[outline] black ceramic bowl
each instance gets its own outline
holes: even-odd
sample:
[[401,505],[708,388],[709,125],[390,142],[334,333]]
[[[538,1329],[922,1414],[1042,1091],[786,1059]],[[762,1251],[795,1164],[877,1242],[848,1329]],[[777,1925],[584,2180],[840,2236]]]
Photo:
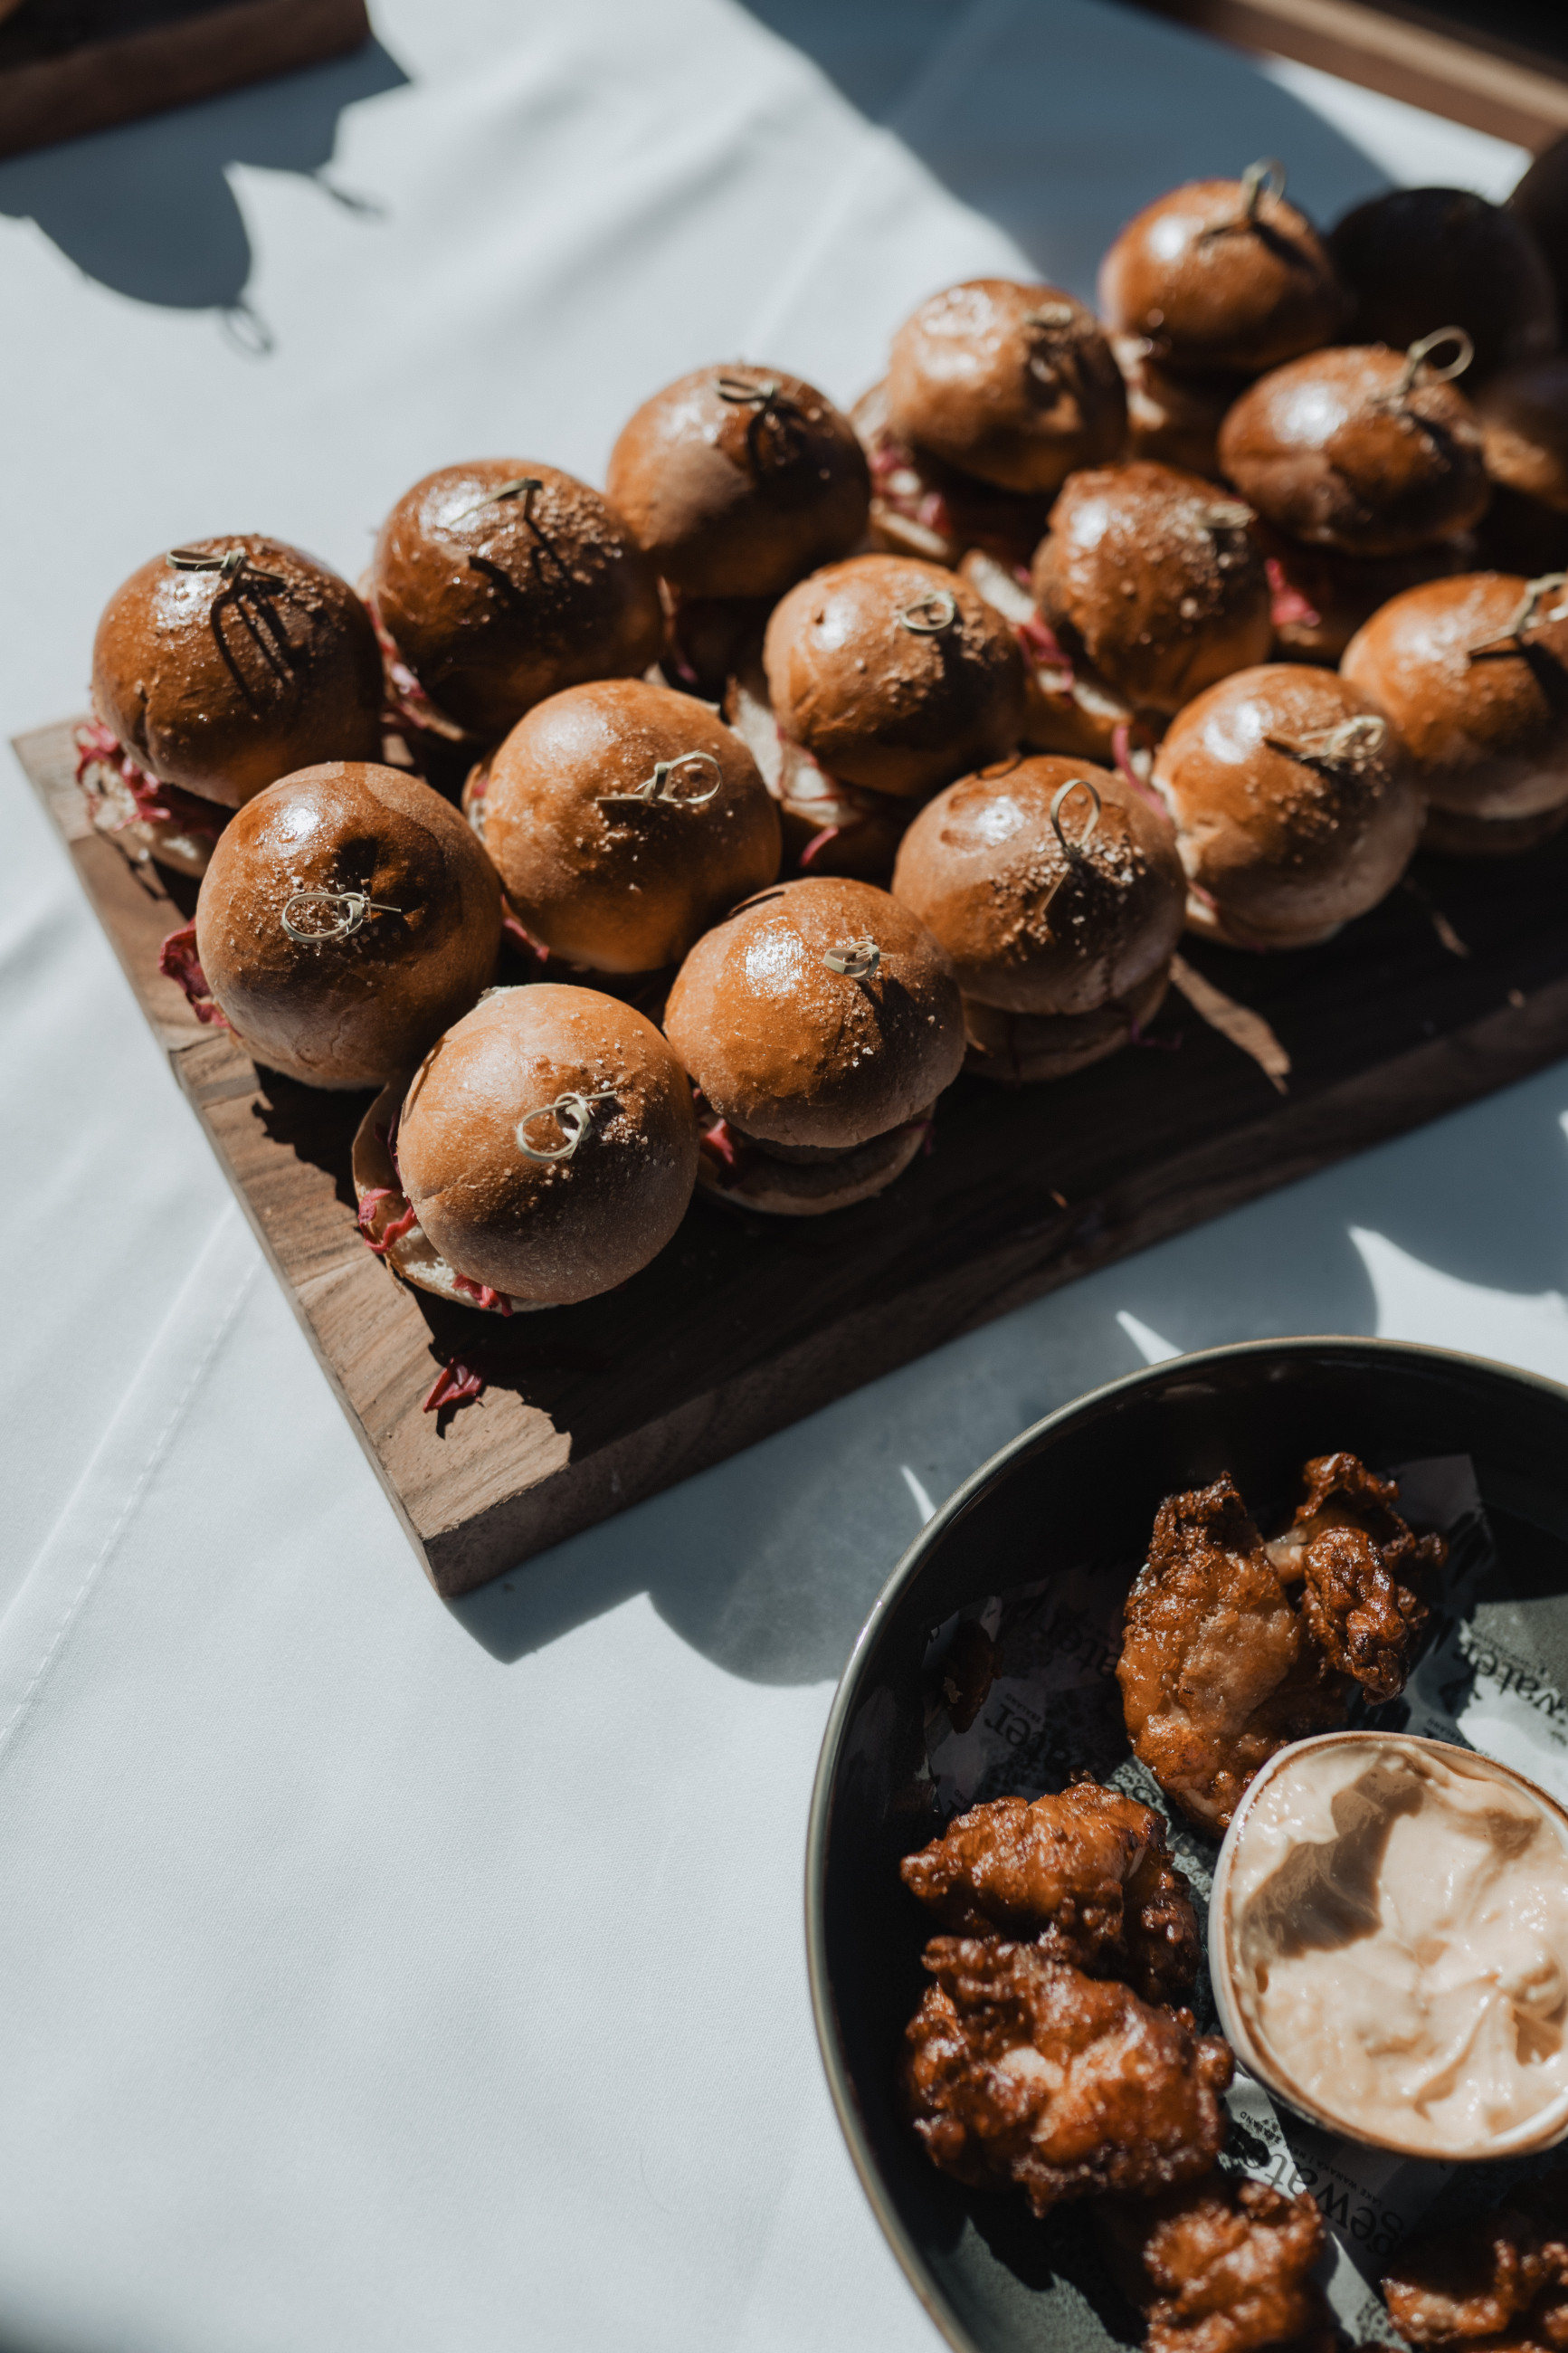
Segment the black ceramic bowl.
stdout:
[[969,2191],[931,2167],[894,2105],[900,2039],[926,1982],[898,1860],[934,1833],[917,1775],[923,1764],[922,1661],[930,1632],[962,1606],[1097,1556],[1140,1560],[1160,1501],[1229,1470],[1247,1495],[1289,1494],[1307,1456],[1348,1448],[1376,1466],[1458,1452],[1472,1456],[1501,1563],[1484,1599],[1489,1633],[1501,1641],[1516,1611],[1528,1651],[1544,1657],[1559,1692],[1568,1689],[1568,1388],[1521,1372],[1443,1350],[1331,1336],[1252,1343],[1177,1358],[1104,1388],[1034,1426],[984,1465],[931,1521],[882,1591],[846,1670],[827,1724],[809,1825],[806,1897],[808,1959],[817,2033],[839,2119],[873,2210],[921,2299],[959,2353],[1097,2353],[1141,2339],[1132,2314],[1103,2285],[1084,2208],[1068,2204],[1039,2223],[1019,2196]]

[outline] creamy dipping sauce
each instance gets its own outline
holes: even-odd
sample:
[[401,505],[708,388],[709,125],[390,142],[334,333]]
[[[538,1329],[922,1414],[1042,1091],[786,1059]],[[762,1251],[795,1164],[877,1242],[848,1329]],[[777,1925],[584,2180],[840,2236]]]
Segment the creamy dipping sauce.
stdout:
[[1347,2129],[1436,2156],[1477,2155],[1488,2141],[1522,2126],[1568,2096],[1568,1828],[1553,1810],[1479,1756],[1371,1734],[1311,1745],[1284,1757],[1245,1811],[1229,1870],[1226,1939],[1233,2001],[1282,2088]]

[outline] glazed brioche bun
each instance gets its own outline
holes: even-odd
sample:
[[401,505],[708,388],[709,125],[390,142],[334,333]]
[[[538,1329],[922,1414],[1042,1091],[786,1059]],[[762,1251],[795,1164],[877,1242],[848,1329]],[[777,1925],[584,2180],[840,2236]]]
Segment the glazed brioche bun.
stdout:
[[1263,557],[1251,534],[1251,511],[1198,476],[1146,460],[1079,473],[1069,480],[1053,508],[1050,533],[1037,553],[1031,579],[1041,614],[1072,655],[1079,654],[1131,703],[1171,713],[1218,678],[1264,659],[1271,646],[1270,595]]
[[[1568,586],[1481,571],[1417,587],[1386,604],[1358,634],[1343,657],[1342,676],[1397,730],[1407,746],[1417,786],[1432,804],[1431,838],[1460,850],[1526,848],[1568,819]],[[1449,817],[1471,821],[1458,832],[1443,823]],[[1476,830],[1482,825],[1501,825],[1498,835]]]
[[1404,352],[1379,345],[1319,351],[1265,375],[1238,399],[1222,427],[1218,449],[1226,475],[1269,523],[1294,539],[1363,556],[1395,556],[1473,527],[1485,512],[1489,496],[1479,424],[1465,396]]
[[1188,923],[1201,934],[1248,948],[1284,948],[1314,945],[1381,901],[1402,876],[1421,831],[1423,811],[1399,738],[1366,696],[1331,670],[1302,665],[1268,664],[1225,679],[1179,714],[1154,756],[1153,780],[1173,818],[1189,884]]
[[1568,132],[1563,133],[1539,153],[1509,198],[1509,209],[1531,233],[1554,282],[1561,316],[1568,322]]
[[1118,236],[1101,262],[1099,287],[1100,310],[1111,330],[1146,339],[1155,361],[1173,370],[1260,372],[1331,341],[1341,332],[1351,307],[1323,246],[1307,217],[1276,193],[1266,167],[1258,166],[1243,180],[1214,179],[1191,183],[1170,192],[1136,216]]
[[346,581],[297,549],[255,533],[202,540],[150,559],[114,593],[99,622],[92,653],[92,699],[97,714],[138,767],[153,777],[231,810],[301,765],[323,760],[375,761],[382,753],[382,663],[368,614]]
[[594,990],[538,982],[490,992],[438,1039],[408,1088],[398,1124],[395,1153],[402,1187],[426,1238],[447,1263],[471,1282],[515,1300],[542,1305],[571,1303],[613,1288],[648,1264],[679,1227],[696,1181],[697,1134],[689,1081],[657,1028],[630,1007]]
[[1555,292],[1544,257],[1520,212],[1493,205],[1470,191],[1436,187],[1395,188],[1354,207],[1339,221],[1329,237],[1329,250],[1354,304],[1347,336],[1357,343],[1406,346],[1441,320],[1465,328],[1474,343],[1476,376],[1553,350],[1560,332]]
[[1068,1015],[1031,1015],[1010,1012],[965,997],[963,1001],[967,1049],[963,1069],[971,1075],[1012,1086],[1052,1082],[1088,1068],[1132,1042],[1156,1016],[1170,987],[1171,965],[1169,957],[1143,983],[1089,1012]]
[[1259,523],[1256,534],[1264,549],[1273,598],[1276,653],[1280,659],[1337,664],[1356,631],[1388,600],[1429,580],[1447,577],[1476,566],[1476,538],[1468,533],[1394,557],[1353,557],[1331,547],[1303,545]]
[[775,607],[764,640],[763,659],[770,700],[780,728],[834,776],[874,792],[898,797],[922,795],[966,770],[1014,748],[1021,729],[1025,692],[1022,663],[1010,629],[958,575],[929,563],[874,554],[828,567],[795,586]]
[[1486,470],[1493,481],[1568,515],[1568,353],[1557,353],[1501,372],[1480,387],[1474,403],[1482,433]]
[[[782,884],[751,901],[702,937],[682,965],[665,1008],[665,1032],[715,1115],[752,1141],[783,1152],[844,1154],[924,1115],[932,1100],[956,1075],[964,1052],[958,990],[946,957],[923,923],[888,893],[853,879],[824,877]],[[869,940],[879,956],[861,976],[831,969],[824,957],[836,955],[858,966],[849,945]]]
[[867,535],[871,550],[930,560],[955,569],[968,550],[980,547],[1009,565],[1026,565],[1047,526],[1052,493],[1010,491],[958,470],[894,433],[888,416],[886,380],[864,394],[850,415],[867,456],[872,489]]
[[1116,773],[1064,756],[1018,756],[952,784],[916,816],[900,849],[893,894],[922,922],[945,951],[964,999],[1024,1015],[1080,1015],[1126,997],[1168,964],[1184,927],[1186,883],[1169,818]]
[[1070,659],[1040,617],[1031,591],[1014,572],[984,551],[972,549],[963,560],[963,575],[1014,630],[1026,668],[1026,704],[1021,740],[1031,750],[1063,753],[1100,762],[1114,760],[1119,731],[1142,725],[1131,705],[1078,653]]
[[252,798],[225,828],[201,884],[195,921],[198,959],[210,991],[241,1044],[259,1063],[310,1084],[334,1090],[377,1086],[410,1066],[436,1036],[464,1013],[493,978],[501,932],[500,889],[489,859],[458,813],[428,786],[399,770],[369,764],[332,762],[300,770]]
[[660,652],[665,626],[656,577],[622,518],[596,491],[570,475],[535,461],[502,458],[446,467],[422,479],[395,505],[378,535],[369,578],[370,594],[381,626],[437,712],[479,741],[494,741],[535,704],[569,687],[591,680],[641,675]]
[[1050,493],[1077,468],[1119,455],[1126,430],[1126,401],[1121,375],[1095,314],[1069,295],[1047,285],[986,279],[959,284],[931,297],[893,336],[885,390],[887,421],[897,437],[970,476],[1013,493]]
[[[513,908],[533,939],[574,965],[609,973],[642,973],[677,963],[725,910],[775,879],[781,856],[780,818],[749,752],[737,735],[694,697],[639,681],[615,681],[573,688],[534,707],[491,756],[484,798],[484,841]],[[667,771],[650,794],[644,790],[662,769]]]
[[784,866],[790,872],[848,876],[882,884],[889,879],[897,847],[915,806],[910,800],[872,793],[827,774],[811,755],[784,734],[774,719],[760,659],[727,682],[723,715],[751,752],[781,820]]
[[1151,460],[1216,480],[1220,473],[1217,446],[1219,427],[1249,379],[1237,372],[1184,372],[1159,360],[1148,337],[1124,333],[1110,336],[1111,348],[1123,377],[1128,406],[1127,458]]
[[870,493],[865,459],[851,423],[813,385],[783,371],[738,363],[699,369],[665,388],[637,410],[614,446],[607,474],[608,493],[654,567],[683,597],[775,597],[804,574],[849,551],[864,533]]

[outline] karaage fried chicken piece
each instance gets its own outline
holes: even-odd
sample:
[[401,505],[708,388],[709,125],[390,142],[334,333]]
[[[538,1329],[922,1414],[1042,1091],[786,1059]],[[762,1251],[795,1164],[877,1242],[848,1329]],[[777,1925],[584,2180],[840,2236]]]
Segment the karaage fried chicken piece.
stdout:
[[1568,2172],[1558,2171],[1514,2193],[1508,2203],[1468,2223],[1421,2233],[1404,2249],[1382,2287],[1394,2326],[1414,2346],[1449,2348],[1476,2345],[1485,2353],[1560,2353],[1568,2344]]
[[1195,2036],[1189,2014],[1153,2008],[1116,1980],[1096,1979],[1048,1957],[1037,1947],[988,1939],[938,1938],[928,1946],[923,1960],[935,1979],[906,2032],[903,2085],[907,2114],[935,2164],[966,2183],[989,2188],[1016,2181],[1040,2216],[1060,2201],[1106,2191],[1152,2193],[1207,2172],[1223,2144],[1226,2122],[1219,2095],[1231,2079],[1232,2053],[1223,2040]]
[[1310,1641],[1233,1480],[1225,1475],[1205,1488],[1169,1497],[1156,1516],[1148,1559],[1127,1599],[1123,1645],[1118,1671],[1127,1726],[1135,1753],[1189,1818],[1215,1836],[1223,1832],[1247,1782],[1280,1746],[1342,1723],[1348,1687]]
[[978,1806],[955,1820],[941,1837],[900,1863],[904,1883],[954,1931],[979,1936],[998,1932],[1016,1939],[1033,1938],[1047,1956],[1099,1976],[1119,1976],[1151,2002],[1179,2000],[1195,1981],[1200,1948],[1186,1879],[1168,1856],[1165,1823],[1155,1810],[1119,1792],[1086,1781],[1032,1801],[1010,1796]]
[[1334,2342],[1334,2322],[1322,2290],[1310,2276],[1327,2244],[1321,2216],[1310,2195],[1289,2196],[1264,2183],[1214,2174],[1148,2200],[1111,2200],[1094,2211],[1123,2293],[1147,2316],[1146,2353],[1251,2353],[1285,2347],[1328,2353]]
[[1266,1547],[1285,1585],[1301,1580],[1301,1612],[1310,1635],[1335,1670],[1352,1676],[1378,1701],[1395,1697],[1403,1690],[1414,1652],[1429,1612],[1398,1575],[1440,1567],[1447,1555],[1445,1540],[1436,1534],[1417,1537],[1397,1512],[1398,1484],[1374,1476],[1353,1453],[1341,1452],[1310,1460],[1303,1468],[1308,1491],[1289,1529]]

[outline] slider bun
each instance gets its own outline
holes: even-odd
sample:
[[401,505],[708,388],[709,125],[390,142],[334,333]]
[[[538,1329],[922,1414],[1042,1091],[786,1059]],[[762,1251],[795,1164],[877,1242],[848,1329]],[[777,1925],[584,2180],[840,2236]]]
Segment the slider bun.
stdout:
[[[679,962],[706,928],[734,903],[775,879],[781,856],[780,818],[746,745],[702,703],[667,688],[629,680],[574,687],[534,707],[492,756],[484,800],[485,842],[511,902],[531,935],[568,962],[606,972],[643,972]],[[701,756],[674,769],[665,786],[690,804],[605,798],[642,787],[660,763],[681,763],[689,754]]]
[[[863,534],[870,495],[865,458],[850,421],[811,385],[780,370],[739,364],[702,367],[665,388],[637,410],[614,446],[607,476],[608,493],[658,572],[687,597],[774,597],[806,572],[846,553]],[[724,396],[771,386],[776,387],[772,400]]]
[[887,419],[894,434],[969,475],[1014,492],[1051,492],[1078,467],[1104,461],[1120,452],[1126,428],[1125,393],[1114,359],[1093,312],[1057,288],[987,278],[957,285],[930,298],[902,324],[892,341],[886,387]]
[[874,551],[926,559],[955,569],[969,548],[983,547],[1010,565],[1026,565],[1047,525],[1053,492],[1016,492],[961,471],[895,434],[888,417],[887,385],[884,380],[861,396],[850,415],[868,460],[872,490],[867,540]]
[[1046,1082],[1070,1076],[1127,1046],[1158,1012],[1170,985],[1169,959],[1137,987],[1089,1012],[1068,1015],[1032,1015],[1006,1011],[964,997],[964,1019],[968,1045],[963,1069],[969,1074],[1010,1086]]
[[1128,406],[1127,457],[1154,461],[1211,478],[1220,475],[1216,439],[1225,417],[1247,384],[1247,376],[1236,372],[1184,372],[1158,359],[1145,336],[1120,333],[1110,338],[1111,347],[1124,379]]
[[1261,524],[1257,534],[1270,564],[1274,599],[1276,652],[1280,659],[1337,663],[1358,629],[1388,600],[1431,579],[1448,577],[1476,565],[1478,543],[1468,533],[1392,557],[1352,556],[1328,546],[1311,546],[1288,539]]
[[1489,495],[1479,422],[1468,400],[1452,384],[1421,380],[1401,397],[1405,352],[1380,345],[1318,351],[1265,376],[1240,396],[1221,428],[1219,450],[1226,475],[1269,522],[1293,538],[1368,556],[1396,555],[1472,527],[1485,512]]
[[1482,432],[1486,469],[1492,480],[1568,516],[1568,353],[1560,353],[1520,364],[1493,377],[1476,394],[1474,404]]
[[[1399,738],[1386,725],[1352,738],[1337,757],[1324,739],[1350,721],[1379,716],[1370,698],[1330,670],[1303,665],[1269,664],[1226,678],[1179,714],[1155,754],[1153,778],[1176,824],[1179,851],[1191,885],[1189,922],[1194,930],[1244,947],[1289,947],[1314,944],[1381,901],[1403,873],[1421,829],[1423,811]],[[1303,747],[1298,753],[1270,747],[1269,736]]]
[[799,1160],[780,1158],[773,1151],[748,1148],[742,1138],[732,1164],[721,1155],[706,1149],[699,1155],[698,1182],[700,1190],[731,1207],[768,1214],[799,1216],[822,1215],[877,1196],[893,1183],[917,1157],[929,1135],[929,1111],[847,1151]]
[[[538,1305],[569,1303],[611,1289],[644,1267],[674,1234],[689,1199],[696,1176],[697,1133],[689,1080],[657,1029],[632,1008],[595,991],[552,983],[492,991],[438,1040],[409,1086],[397,1132],[397,1161],[404,1189],[426,1236],[449,1265],[471,1281]],[[609,1089],[612,1099],[587,1104],[591,1124],[569,1158],[542,1164],[521,1150],[517,1131],[526,1115],[570,1092],[591,1098]],[[548,1113],[526,1123],[527,1141],[547,1151],[570,1143],[572,1126]]]
[[1437,809],[1489,820],[1533,818],[1568,804],[1568,589],[1547,590],[1521,646],[1504,639],[1530,586],[1521,576],[1480,571],[1413,589],[1384,606],[1359,632],[1343,657],[1342,674],[1400,732],[1410,753],[1417,786]]
[[1562,133],[1537,155],[1509,198],[1509,208],[1531,232],[1553,280],[1562,316],[1568,321],[1568,132]]
[[[660,652],[665,627],[655,575],[623,520],[595,491],[563,471],[534,461],[501,459],[446,467],[418,481],[395,505],[377,537],[370,588],[383,626],[437,709],[479,739],[494,740],[546,697],[584,681],[641,674]],[[493,496],[505,484],[526,476],[542,486],[531,495]]]
[[253,533],[188,542],[179,552],[216,558],[241,549],[247,562],[235,575],[173,568],[162,553],[140,567],[112,596],[99,624],[93,649],[92,695],[97,713],[135,761],[153,776],[232,809],[299,767],[321,760],[378,761],[382,751],[382,666],[370,617],[347,582],[292,546]]
[[[763,655],[770,698],[778,725],[835,776],[876,792],[917,797],[1014,747],[1021,732],[1025,698],[1024,668],[1010,628],[959,575],[931,563],[874,554],[833,565],[798,585],[777,606],[767,628]],[[943,618],[951,598],[952,622],[933,628],[910,628],[908,621]]]
[[1472,192],[1443,187],[1396,188],[1355,207],[1342,218],[1329,237],[1330,252],[1354,303],[1348,340],[1405,347],[1443,322],[1466,328],[1475,344],[1475,376],[1552,350],[1560,327],[1555,293],[1545,259],[1520,212],[1495,206]]
[[[757,896],[701,938],[681,967],[665,1009],[666,1034],[715,1113],[763,1144],[843,1151],[863,1144],[922,1113],[957,1073],[964,1053],[959,993],[945,955],[922,923],[885,892],[849,878],[822,877],[785,883]],[[823,965],[823,953],[866,935],[882,951],[879,968],[861,980],[837,974]]]
[[1186,184],[1158,199],[1123,228],[1104,257],[1100,272],[1099,306],[1110,329],[1146,338],[1156,360],[1176,369],[1258,373],[1331,340],[1342,331],[1350,305],[1323,246],[1304,215],[1270,191],[1259,196],[1255,220],[1247,219],[1247,193],[1240,180],[1215,179]]
[[[1038,755],[1016,759],[954,783],[919,813],[903,839],[894,873],[893,894],[923,922],[947,954],[964,999],[1016,1014],[1071,1016],[1089,1013],[1138,989],[1168,964],[1184,927],[1186,883],[1170,821],[1118,775],[1074,758]],[[1080,857],[1068,859],[1050,818],[1052,800],[1062,787],[1081,777],[1100,796],[1097,821],[1088,794],[1069,795],[1059,813],[1069,843],[1083,842]]]
[[[198,957],[212,994],[246,1050],[260,1063],[311,1085],[342,1089],[378,1085],[412,1064],[435,1037],[465,1012],[493,977],[502,926],[500,884],[485,851],[458,812],[425,783],[384,765],[333,762],[301,770],[248,801],[221,835],[200,888],[195,920]],[[399,913],[369,913],[345,936],[298,941],[283,928],[283,910],[302,891],[356,892]],[[296,925],[341,921],[347,911],[317,904],[295,909]]]
[[1078,474],[1066,485],[1052,512],[1051,531],[1036,554],[1032,585],[1045,619],[1117,690],[1135,704],[1172,712],[1217,678],[1262,659],[1271,648],[1270,595],[1262,554],[1250,534],[1251,512],[1208,480],[1173,468],[1138,460]]

